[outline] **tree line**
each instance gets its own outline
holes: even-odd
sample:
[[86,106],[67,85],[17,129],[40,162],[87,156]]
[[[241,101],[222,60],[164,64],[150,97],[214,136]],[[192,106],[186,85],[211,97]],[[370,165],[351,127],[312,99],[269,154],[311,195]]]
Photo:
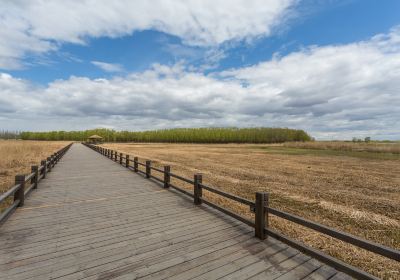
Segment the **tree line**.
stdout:
[[0,139],[8,139],[6,140],[13,139],[19,139],[20,137],[20,132],[16,131],[2,130],[0,132]]
[[105,142],[157,142],[180,143],[280,143],[290,141],[309,141],[313,139],[303,130],[284,128],[275,128],[260,127],[256,128],[181,128],[134,132],[132,131],[118,131],[110,129],[96,129],[80,131],[60,131],[38,132],[24,132],[20,133],[21,139],[28,140],[56,140],[79,141],[85,141],[90,135],[97,135],[102,136]]

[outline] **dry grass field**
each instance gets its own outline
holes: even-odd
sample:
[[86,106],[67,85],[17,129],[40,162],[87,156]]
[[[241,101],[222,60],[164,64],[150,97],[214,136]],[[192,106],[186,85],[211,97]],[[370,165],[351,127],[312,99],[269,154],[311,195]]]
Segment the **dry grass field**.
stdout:
[[351,152],[366,152],[381,153],[400,154],[400,142],[390,142],[386,143],[382,142],[356,143],[349,142],[335,141],[311,141],[309,142],[290,142],[284,143],[283,147],[296,148],[310,149],[325,150],[329,150]]
[[0,193],[1,193],[9,189],[14,183],[14,177],[18,174],[27,174],[31,172],[31,165],[39,165],[41,160],[46,158],[56,151],[67,145],[69,142],[58,141],[54,142],[48,141],[29,141],[7,140],[0,140]]
[[[171,165],[172,172],[191,178],[195,172],[203,173],[203,183],[252,200],[256,191],[265,191],[271,193],[270,204],[275,207],[394,248],[400,249],[400,154],[393,152],[400,147],[380,146],[378,151],[374,148],[369,150],[365,144],[345,143],[344,147],[351,145],[361,145],[343,149],[336,148],[341,144],[336,142],[335,147],[315,142],[312,147],[301,144],[266,145],[234,144],[223,145],[177,144],[105,144],[106,147],[144,159],[152,159],[155,166]],[[274,228],[351,263],[385,279],[400,279],[400,264],[398,263],[335,240],[278,218],[273,218],[271,224]],[[205,192],[205,196],[244,215],[251,215],[247,208],[209,193]],[[192,186],[179,184],[188,188]]]

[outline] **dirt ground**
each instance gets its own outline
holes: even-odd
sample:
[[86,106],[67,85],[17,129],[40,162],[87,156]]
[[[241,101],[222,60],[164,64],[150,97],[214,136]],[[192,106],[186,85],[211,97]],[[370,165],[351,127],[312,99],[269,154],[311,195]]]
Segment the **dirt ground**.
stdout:
[[[304,149],[286,150],[282,145],[270,145],[230,144],[226,145],[176,144],[107,144],[103,146],[138,157],[142,160],[151,159],[156,166],[171,165],[171,172],[193,179],[193,173],[203,173],[203,183],[252,200],[256,191],[270,192],[270,206],[289,212],[391,247],[400,249],[400,161],[397,157],[379,158],[365,156],[359,157],[356,153],[340,154],[313,151],[308,154]],[[400,264],[325,236],[278,218],[273,218],[270,223],[272,227],[312,246],[324,250],[328,253],[385,279],[400,279]],[[252,216],[248,208],[221,198],[216,195],[205,192],[205,196],[243,215]],[[188,189],[192,186],[180,184]]]

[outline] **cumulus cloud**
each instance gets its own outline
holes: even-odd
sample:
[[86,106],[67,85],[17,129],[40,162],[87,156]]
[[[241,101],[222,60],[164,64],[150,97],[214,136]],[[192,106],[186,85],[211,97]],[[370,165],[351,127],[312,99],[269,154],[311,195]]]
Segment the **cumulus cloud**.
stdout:
[[0,68],[13,69],[22,67],[20,59],[29,53],[42,53],[57,49],[60,44],[65,43],[85,44],[86,38],[91,37],[116,37],[128,35],[135,31],[151,29],[156,30],[180,37],[185,44],[199,46],[214,46],[230,40],[238,40],[249,39],[259,36],[268,36],[276,26],[284,22],[290,13],[290,8],[294,6],[297,0],[231,0],[228,5],[225,0],[190,0],[184,1],[162,0],[146,1],[148,0],[90,1],[75,0],[65,1],[61,0],[45,1],[38,0],[22,1],[3,0],[0,6]]
[[[44,87],[37,87],[24,80],[18,79],[6,74],[0,75],[0,118],[11,120],[3,124],[15,127],[23,122],[27,130],[33,126],[37,129],[59,129],[60,119],[70,130],[104,125],[122,129],[146,129],[189,126],[285,126],[305,129],[318,138],[346,138],[368,136],[383,138],[400,138],[400,67],[399,28],[395,28],[388,33],[376,36],[366,41],[344,45],[312,47],[283,56],[276,55],[273,59],[255,65],[207,75],[196,71],[189,71],[182,63],[172,66],[156,65],[144,72],[108,79],[91,79],[83,77],[72,77],[67,80],[57,80]],[[47,127],[39,126],[37,120],[45,118]]]
[[124,69],[122,65],[118,64],[109,63],[97,61],[91,61],[92,64],[98,67],[104,71],[109,72],[120,72],[124,71]]

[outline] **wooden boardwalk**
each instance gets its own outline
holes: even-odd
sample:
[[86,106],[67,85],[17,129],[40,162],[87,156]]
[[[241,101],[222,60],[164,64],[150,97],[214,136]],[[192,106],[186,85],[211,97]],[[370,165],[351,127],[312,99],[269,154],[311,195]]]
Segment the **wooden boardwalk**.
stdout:
[[347,279],[351,278],[269,237],[265,242],[254,238],[254,229],[204,205],[195,206],[189,198],[169,189],[162,189],[159,185],[136,174],[80,144],[74,144],[60,162],[25,202],[25,206],[18,209],[0,228],[0,279],[196,279]]

